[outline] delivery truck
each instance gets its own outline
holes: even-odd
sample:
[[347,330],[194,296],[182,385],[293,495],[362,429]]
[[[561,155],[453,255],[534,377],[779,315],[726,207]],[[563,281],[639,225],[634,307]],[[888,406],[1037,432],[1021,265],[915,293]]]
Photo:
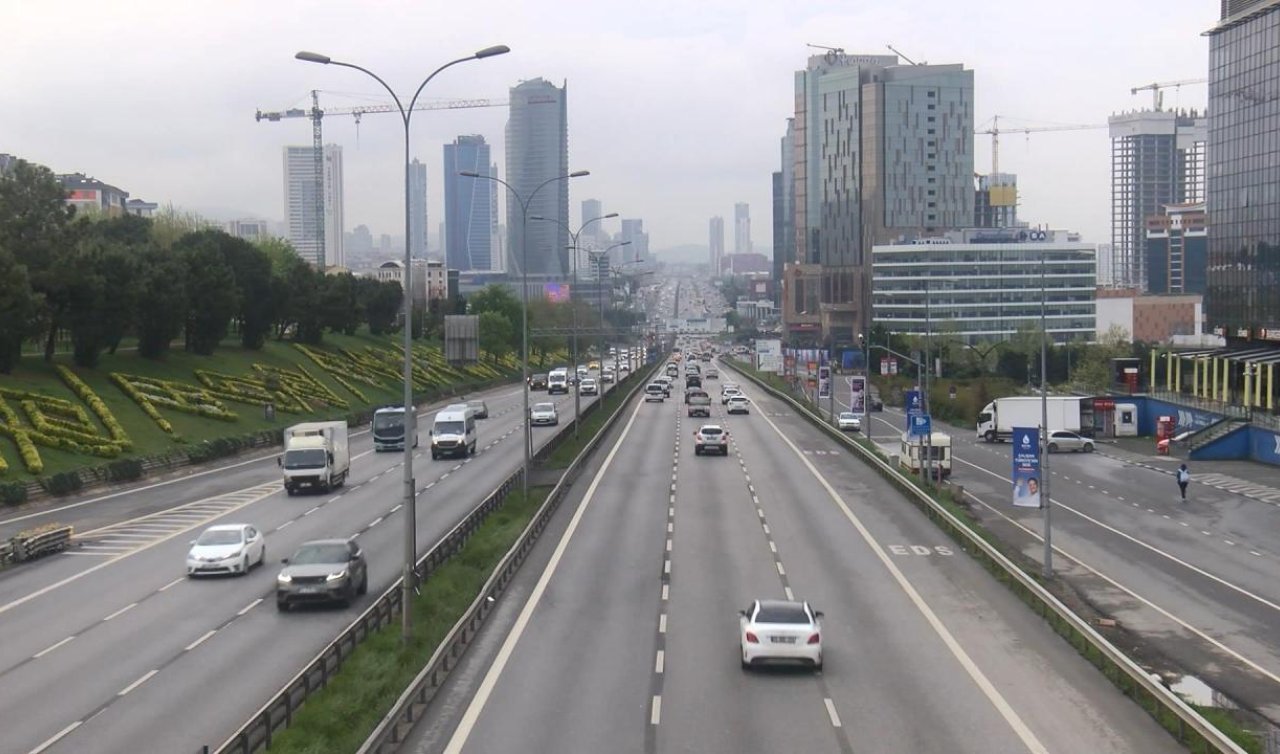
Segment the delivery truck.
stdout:
[[349,473],[350,463],[348,440],[348,424],[344,421],[305,422],[289,427],[284,432],[284,453],[277,463],[282,467],[285,491],[291,496],[303,490],[328,492],[344,484]]
[[[978,415],[976,431],[977,437],[989,443],[1011,440],[1013,427],[1039,427],[1043,424],[1042,399],[1038,395],[1000,398],[988,403]],[[1048,412],[1048,431],[1065,430],[1081,432],[1088,399],[1080,396],[1049,396],[1046,400]]]

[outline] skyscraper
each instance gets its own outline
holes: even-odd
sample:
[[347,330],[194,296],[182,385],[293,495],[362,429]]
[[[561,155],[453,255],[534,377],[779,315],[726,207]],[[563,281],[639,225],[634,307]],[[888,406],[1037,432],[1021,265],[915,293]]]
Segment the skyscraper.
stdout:
[[795,118],[787,118],[786,131],[780,142],[781,165],[775,179],[774,215],[774,244],[772,264],[773,302],[776,308],[781,309],[784,271],[786,262],[795,260],[796,243],[795,222]]
[[[581,224],[585,225],[594,219],[603,217],[604,213],[600,200],[588,199],[581,202]],[[588,238],[592,241],[591,248],[601,248],[600,239],[606,237],[602,221],[587,225],[581,235],[581,241],[585,244]]]
[[735,204],[734,211],[734,254],[740,254],[752,253],[749,204],[740,202]]
[[1273,340],[1280,339],[1280,198],[1280,144],[1276,141],[1277,94],[1280,90],[1280,59],[1275,54],[1275,41],[1280,33],[1280,6],[1263,0],[1224,0],[1220,22],[1209,33],[1208,159],[1207,202],[1210,226],[1205,312],[1208,326],[1238,344],[1240,336]]
[[427,201],[427,166],[414,157],[409,167],[410,184],[409,189],[409,217],[410,251],[413,259],[425,259],[427,251],[428,224]]
[[444,144],[445,220],[445,255],[448,268],[464,271],[490,271],[493,267],[493,227],[496,220],[496,205],[493,201],[495,181],[459,175],[464,171],[496,177],[496,172],[491,172],[490,147],[481,135],[459,135],[453,144]]
[[723,217],[715,216],[710,219],[709,226],[709,257],[710,273],[713,278],[721,276],[723,269],[723,260],[725,253],[724,245],[725,240]]
[[1203,201],[1205,144],[1207,137],[1207,121],[1198,115],[1159,110],[1144,110],[1112,116],[1109,121],[1112,144],[1112,243],[1116,268],[1111,275],[1122,287],[1149,288],[1145,249],[1146,218],[1160,214],[1164,205]]
[[[284,209],[287,238],[301,257],[320,269],[329,266],[345,266],[344,237],[342,147],[337,145],[325,145],[322,164],[323,198],[323,226],[318,214],[314,152],[311,146],[286,146],[283,151]],[[320,247],[319,239],[321,226],[324,234],[324,248]]]
[[523,82],[510,90],[509,118],[506,129],[507,179],[518,196],[528,204],[528,215],[552,218],[561,222],[529,221],[527,227],[527,247],[521,205],[510,196],[507,204],[508,252],[508,274],[519,275],[526,271],[523,256],[527,256],[527,274],[559,280],[568,273],[568,180],[555,180],[568,174],[567,139],[567,85],[559,88],[540,78]]
[[648,233],[643,230],[643,219],[622,219],[620,243],[631,242],[626,246],[617,248],[619,264],[612,265],[618,267],[631,262],[643,262],[648,261],[649,255],[648,243],[649,239]]

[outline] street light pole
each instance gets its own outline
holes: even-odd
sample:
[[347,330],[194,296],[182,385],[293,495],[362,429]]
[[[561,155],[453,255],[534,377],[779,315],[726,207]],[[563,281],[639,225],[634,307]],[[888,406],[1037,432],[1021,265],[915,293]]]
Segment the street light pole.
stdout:
[[459,175],[472,178],[481,178],[494,181],[507,188],[521,208],[521,295],[522,309],[521,338],[521,357],[523,392],[523,435],[524,457],[522,480],[522,491],[527,499],[532,450],[532,437],[529,419],[530,408],[529,403],[528,301],[527,239],[528,209],[538,192],[544,187],[554,182],[590,175],[589,171],[582,170],[547,179],[534,188],[527,199],[522,197],[516,189],[505,181],[497,177],[472,171],[460,171]]
[[[593,251],[588,254],[596,258],[597,293],[600,305],[600,329],[601,347],[603,351],[606,326],[605,325],[605,304],[606,294],[611,300],[612,294],[612,277],[606,278],[601,272],[599,260],[606,258],[613,249],[631,245],[632,241],[629,240],[613,244],[601,251]],[[608,283],[607,293],[604,285]]]
[[[362,72],[377,81],[391,96],[402,117],[404,132],[405,251],[403,301],[403,361],[404,444],[403,471],[405,521],[404,536],[404,559],[402,577],[402,642],[409,643],[412,633],[411,606],[416,587],[416,498],[413,471],[413,444],[410,440],[410,427],[416,438],[417,420],[413,399],[412,370],[412,291],[411,225],[410,190],[411,184],[410,143],[410,122],[416,100],[430,81],[443,70],[459,63],[505,54],[511,50],[505,45],[497,45],[480,50],[466,57],[456,59],[442,65],[425,78],[418,87],[406,108],[394,90],[378,75],[358,65],[334,60],[327,56],[303,50],[295,54],[295,58],[301,61],[349,68]],[[324,218],[316,218],[322,223]]]
[[1042,444],[1042,459],[1040,471],[1041,500],[1044,510],[1044,531],[1043,576],[1047,579],[1053,577],[1051,531],[1051,508],[1049,459],[1048,446],[1047,369],[1047,337],[1046,253],[1042,251],[1041,256],[1041,364]]
[[[577,305],[574,299],[577,288],[577,275],[578,239],[581,232],[592,223],[606,219],[618,217],[618,213],[614,212],[585,221],[575,233],[569,226],[557,219],[536,215],[529,219],[554,222],[567,231],[573,241],[570,248],[572,255],[572,282],[570,290],[570,301],[572,317],[571,351],[575,374],[579,363]],[[579,379],[575,390],[574,403],[574,437],[577,438],[579,430],[581,384]]]

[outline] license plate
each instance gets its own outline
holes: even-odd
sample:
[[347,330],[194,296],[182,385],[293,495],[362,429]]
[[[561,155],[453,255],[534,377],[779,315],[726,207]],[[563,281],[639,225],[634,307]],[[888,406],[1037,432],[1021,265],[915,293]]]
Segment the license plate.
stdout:
[[305,594],[309,594],[318,592],[320,588],[313,586],[304,586],[299,588],[299,592]]
[[795,637],[778,637],[776,636],[771,638],[772,643],[781,644],[795,644]]

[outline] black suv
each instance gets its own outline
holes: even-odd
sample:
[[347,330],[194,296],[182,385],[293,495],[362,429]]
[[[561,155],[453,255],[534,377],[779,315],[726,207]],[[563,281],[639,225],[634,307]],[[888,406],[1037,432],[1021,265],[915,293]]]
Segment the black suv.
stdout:
[[532,390],[546,390],[548,387],[548,374],[535,374],[530,376],[529,381],[529,388]]
[[702,388],[702,378],[697,374],[691,373],[686,376],[686,389],[693,388]]

